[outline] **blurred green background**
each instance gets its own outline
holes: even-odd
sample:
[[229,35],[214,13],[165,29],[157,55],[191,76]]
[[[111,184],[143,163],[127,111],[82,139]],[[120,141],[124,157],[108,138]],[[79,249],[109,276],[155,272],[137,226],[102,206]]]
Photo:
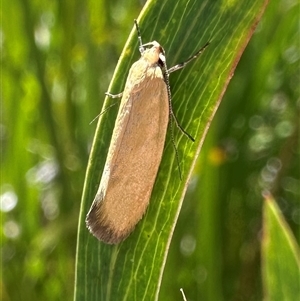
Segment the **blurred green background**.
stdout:
[[[1,288],[2,300],[71,300],[73,293],[77,226],[80,202],[89,151],[96,125],[90,122],[100,111],[115,66],[131,28],[143,5],[143,1],[45,1],[12,0],[2,2],[1,43],[1,121],[0,127],[1,151]],[[273,0],[269,5],[237,68],[210,129],[188,190],[171,245],[161,289],[160,300],[167,296],[171,300],[182,300],[178,288],[183,287],[189,300],[229,300],[262,300],[260,251],[262,206],[263,202],[262,191],[267,190],[272,192],[299,244],[300,238],[299,123],[300,67],[299,1],[293,0]],[[218,293],[211,290],[211,283],[221,283]]]

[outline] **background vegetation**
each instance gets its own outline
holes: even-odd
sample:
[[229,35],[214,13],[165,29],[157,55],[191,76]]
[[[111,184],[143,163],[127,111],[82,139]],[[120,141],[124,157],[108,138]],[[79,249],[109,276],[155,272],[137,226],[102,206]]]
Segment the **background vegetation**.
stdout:
[[[1,45],[2,60],[1,87],[1,235],[2,267],[1,286],[2,300],[59,300],[72,298],[74,288],[76,240],[80,202],[89,152],[96,124],[88,125],[99,112],[115,66],[132,25],[132,20],[138,16],[142,3],[135,1],[46,1],[13,0],[2,3]],[[274,0],[270,2],[266,12],[240,62],[210,129],[200,156],[182,208],[170,249],[160,295],[160,300],[180,300],[179,288],[183,287],[189,300],[230,300],[262,300],[262,287],[260,254],[263,198],[262,191],[271,190],[299,245],[300,238],[299,125],[299,10],[299,1]]]

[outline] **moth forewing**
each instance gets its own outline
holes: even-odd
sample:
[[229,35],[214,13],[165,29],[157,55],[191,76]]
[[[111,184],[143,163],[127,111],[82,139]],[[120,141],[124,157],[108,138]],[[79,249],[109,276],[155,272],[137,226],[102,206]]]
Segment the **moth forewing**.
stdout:
[[141,58],[131,67],[124,91],[112,136],[107,158],[98,191],[86,220],[89,229],[99,240],[113,244],[118,243],[126,238],[143,215],[148,205],[153,187],[160,163],[163,151],[168,123],[169,111],[168,94],[161,69],[157,63],[161,47],[157,45],[144,51]]

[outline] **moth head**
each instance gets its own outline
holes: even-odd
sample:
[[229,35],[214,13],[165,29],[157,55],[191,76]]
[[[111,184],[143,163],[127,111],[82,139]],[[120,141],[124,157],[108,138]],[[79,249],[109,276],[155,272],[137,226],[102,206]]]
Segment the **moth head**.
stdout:
[[163,48],[158,42],[154,41],[142,45],[143,49],[143,50],[141,53],[142,57],[146,60],[151,64],[157,64],[160,66],[164,66],[165,64],[166,59],[165,58],[165,52]]

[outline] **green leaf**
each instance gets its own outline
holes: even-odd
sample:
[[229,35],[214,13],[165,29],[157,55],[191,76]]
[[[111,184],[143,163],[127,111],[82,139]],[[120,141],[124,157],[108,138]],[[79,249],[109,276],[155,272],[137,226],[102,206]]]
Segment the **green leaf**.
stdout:
[[[193,143],[174,128],[174,135],[179,154],[183,181],[180,180],[174,151],[171,141],[170,133],[167,134],[163,157],[147,212],[132,234],[122,243],[116,246],[110,246],[96,240],[87,230],[85,224],[85,217],[94,198],[99,184],[117,112],[117,107],[100,116],[93,144],[86,176],[81,208],[78,237],[75,294],[75,300],[157,300],[164,266],[172,235],[192,170],[213,116],[219,104],[241,55],[257,24],[268,1],[262,0],[238,2],[210,1],[167,1],[163,2],[151,1],[147,3],[138,19],[144,43],[155,39],[164,47],[169,67],[186,60],[210,39],[211,44],[199,58],[182,70],[171,74],[170,79],[173,109],[182,127],[197,140]],[[139,58],[137,35],[134,28],[122,53],[111,84],[108,91],[114,94],[122,92],[130,65]],[[106,99],[105,107],[112,103],[112,99]]]
[[262,270],[265,300],[279,301],[290,300],[300,300],[300,251],[295,239],[278,206],[273,198],[268,195],[264,205],[263,231],[262,252]]

